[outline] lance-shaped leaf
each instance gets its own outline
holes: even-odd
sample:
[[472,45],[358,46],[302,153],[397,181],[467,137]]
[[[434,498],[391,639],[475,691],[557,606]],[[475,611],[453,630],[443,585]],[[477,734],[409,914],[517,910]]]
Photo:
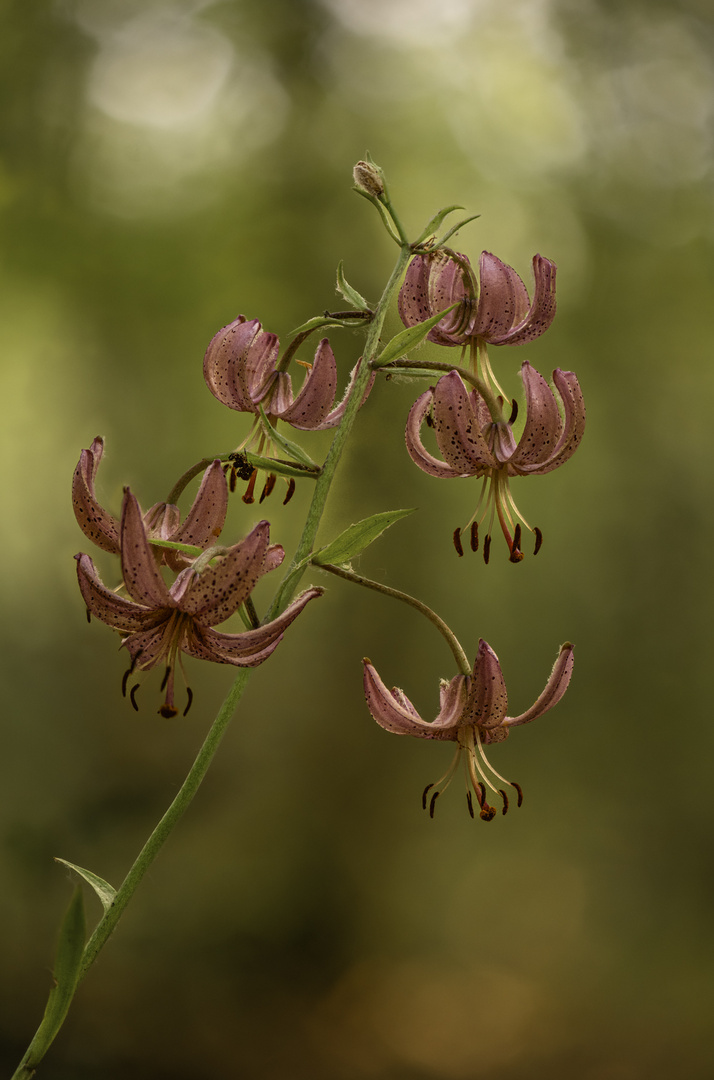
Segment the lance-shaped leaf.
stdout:
[[82,878],[91,886],[99,899],[105,912],[108,911],[114,901],[116,895],[116,891],[110,884],[100,877],[92,872],[60,857],[55,857],[55,861],[67,867],[78,874]]
[[448,215],[460,209],[465,209],[461,205],[455,204],[438,211],[429,221],[420,235],[415,242],[414,246],[423,244],[428,238],[433,236]]
[[318,564],[331,564],[342,565],[359,555],[388,528],[397,521],[413,513],[414,509],[407,509],[378,513],[350,526],[329,544],[313,554],[311,562]]
[[81,889],[78,885],[74,892],[61,926],[53,971],[54,981],[42,1021],[15,1075],[31,1077],[36,1067],[45,1055],[62,1025],[71,1003],[77,986],[85,940],[85,926],[84,909]]
[[433,328],[439,322],[458,305],[453,304],[424,321],[409,327],[392,338],[380,354],[372,363],[372,368],[378,368],[398,359],[417,346],[425,339]]
[[337,269],[337,290],[347,303],[360,311],[369,311],[369,306],[365,298],[355,289],[348,283],[344,275],[343,267],[343,263],[341,260]]

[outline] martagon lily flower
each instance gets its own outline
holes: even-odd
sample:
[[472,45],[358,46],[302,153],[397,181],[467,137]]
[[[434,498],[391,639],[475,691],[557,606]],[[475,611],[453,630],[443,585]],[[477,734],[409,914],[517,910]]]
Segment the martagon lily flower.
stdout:
[[[178,714],[174,699],[175,670],[182,653],[211,662],[242,667],[258,666],[273,653],[286,629],[310,601],[325,591],[314,587],[305,591],[280,615],[265,625],[239,633],[221,633],[212,628],[227,619],[247,600],[259,577],[281,564],[285,551],[278,545],[269,545],[269,523],[261,520],[243,541],[226,549],[211,562],[211,548],[193,565],[182,570],[169,588],[157,567],[137,500],[127,488],[124,495],[119,541],[124,584],[130,600],[104,586],[88,554],[76,555],[79,584],[89,617],[93,615],[120,632],[132,662],[123,682],[124,694],[131,674],[164,664],[166,668],[162,689],[166,695],[159,712],[167,718]],[[136,684],[129,694],[135,708]],[[192,694],[187,686],[189,700],[183,715],[191,706]],[[202,559],[203,569],[197,567]]]
[[[488,563],[494,513],[498,520],[509,548],[511,561],[518,562],[524,557],[520,547],[521,523],[535,535],[535,553],[539,550],[542,539],[540,530],[529,525],[516,506],[509,487],[510,477],[546,474],[565,463],[577,449],[585,427],[585,408],[578,381],[574,373],[555,369],[553,381],[562,405],[562,418],[556,397],[545,380],[527,361],[521,367],[526,403],[526,420],[520,439],[516,442],[510,421],[494,421],[483,399],[476,390],[469,392],[455,370],[442,377],[433,388],[421,395],[410,411],[406,429],[406,445],[412,460],[425,472],[440,479],[473,476],[484,478],[481,498],[470,522],[472,550],[478,549],[478,525],[491,510],[483,549],[484,559]],[[433,426],[442,461],[428,451],[421,438],[421,428],[425,421]],[[458,553],[463,553],[460,537],[462,529],[456,528],[454,540]]]
[[[341,421],[360,363],[354,367],[343,401],[336,405],[337,369],[334,353],[326,337],[319,342],[312,364],[304,364],[308,371],[299,393],[294,396],[290,374],[279,366],[280,343],[277,335],[264,331],[258,320],[247,320],[242,315],[216,333],[207,348],[204,359],[204,378],[211,393],[226,406],[236,411],[252,413],[256,418],[253,428],[239,449],[250,448],[261,454],[270,449],[270,434],[261,422],[260,409],[265,413],[269,427],[275,427],[279,419],[300,430],[321,430],[335,427]],[[363,398],[364,403],[374,381],[372,376]]]
[[480,255],[478,281],[467,256],[445,249],[414,257],[409,266],[399,296],[399,314],[407,327],[424,321],[454,304],[459,304],[427,334],[428,340],[446,347],[469,346],[473,370],[506,397],[493,374],[488,357],[487,345],[522,345],[542,335],[550,326],[556,315],[556,264],[538,254],[533,257],[534,291],[532,301],[522,280],[515,270],[491,253],[485,251]]
[[573,646],[569,642],[562,646],[544,690],[527,711],[515,717],[507,717],[507,690],[498,658],[492,648],[482,638],[471,676],[458,675],[449,681],[442,680],[440,691],[440,711],[433,723],[423,720],[407,696],[400,688],[388,689],[369,660],[364,660],[364,687],[368,707],[376,722],[390,732],[422,738],[456,742],[457,748],[450,767],[436,783],[427,785],[423,793],[422,804],[433,815],[437,798],[451,782],[461,759],[465,765],[468,809],[474,817],[472,790],[477,798],[480,819],[491,821],[498,811],[486,801],[486,787],[502,798],[502,814],[507,812],[509,801],[505,789],[496,787],[493,778],[515,789],[519,807],[523,797],[520,785],[501,776],[487,760],[484,747],[505,740],[513,728],[536,720],[559,702],[568,687],[573,667]]
[[[156,503],[142,516],[148,537],[194,546],[203,549],[219,537],[225,521],[228,499],[227,485],[221,462],[216,460],[205,471],[198,493],[182,524],[178,506],[165,503]],[[104,450],[104,442],[100,436],[93,440],[90,448],[82,450],[73,478],[72,491],[74,512],[78,523],[86,537],[103,550],[116,554],[120,553],[120,523],[99,504],[95,492],[95,481]],[[157,546],[152,549],[156,559],[165,562],[177,572],[191,561],[178,551]]]

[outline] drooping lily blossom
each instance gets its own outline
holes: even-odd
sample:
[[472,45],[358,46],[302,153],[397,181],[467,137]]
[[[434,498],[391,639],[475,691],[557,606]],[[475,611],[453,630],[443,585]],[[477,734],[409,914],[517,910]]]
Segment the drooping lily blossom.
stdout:
[[[131,665],[124,678],[123,691],[131,674],[165,664],[165,700],[159,711],[166,718],[177,714],[174,698],[175,669],[181,653],[211,662],[246,667],[258,666],[273,653],[287,628],[309,601],[324,592],[319,587],[306,590],[279,616],[263,626],[237,633],[221,633],[212,628],[230,617],[247,600],[259,577],[281,564],[285,551],[278,545],[269,545],[269,523],[261,520],[243,541],[227,549],[199,572],[194,565],[183,569],[169,588],[157,567],[137,500],[127,489],[124,496],[119,541],[124,584],[130,600],[104,586],[88,554],[76,555],[79,584],[89,616],[93,615],[120,632],[123,645],[131,655]],[[130,694],[134,708],[136,684]],[[210,550],[198,558],[206,561]]]
[[399,296],[399,314],[407,327],[422,322],[455,303],[459,305],[430,331],[427,339],[444,346],[461,346],[478,341],[494,345],[519,345],[532,340],[545,332],[553,321],[556,311],[555,283],[556,264],[538,254],[533,257],[534,293],[531,301],[525,285],[514,269],[489,252],[481,252],[478,282],[467,256],[444,250],[415,256],[408,267]]
[[[204,377],[211,394],[232,410],[254,414],[256,420],[251,430],[238,448],[238,453],[248,449],[265,456],[273,455],[271,429],[281,420],[300,430],[321,430],[335,427],[341,420],[361,362],[354,367],[343,400],[336,406],[337,369],[334,354],[326,337],[319,342],[312,365],[304,364],[308,370],[298,395],[293,394],[291,374],[281,369],[279,359],[280,344],[277,335],[264,331],[258,320],[247,320],[241,315],[214,335],[204,356]],[[248,487],[242,499],[252,503],[257,471],[248,474]],[[272,491],[275,483],[275,474],[269,474],[260,501]],[[289,500],[295,488],[295,481],[290,480],[285,503]],[[374,382],[373,374],[363,396],[363,404]],[[231,490],[235,487],[235,469],[231,474]],[[264,412],[268,425],[261,421],[260,408]]]
[[569,642],[562,646],[544,690],[529,709],[514,718],[506,715],[508,704],[506,687],[498,657],[488,643],[481,638],[472,674],[468,676],[460,674],[448,681],[442,680],[440,690],[440,711],[433,722],[424,721],[401,688],[388,689],[369,660],[364,659],[364,687],[368,707],[376,722],[390,732],[422,738],[456,742],[458,746],[450,767],[439,781],[426,787],[423,794],[423,805],[433,817],[436,800],[449,784],[461,759],[465,766],[469,812],[474,816],[472,792],[476,795],[481,819],[492,820],[497,810],[487,802],[486,788],[501,796],[503,814],[508,810],[509,800],[504,789],[496,787],[492,777],[515,789],[519,807],[523,797],[520,785],[501,776],[486,758],[484,746],[505,740],[513,728],[537,719],[559,702],[568,687],[573,667],[573,646]]
[[[142,516],[148,537],[190,545],[204,549],[220,536],[226,517],[228,497],[227,485],[221,462],[216,460],[206,470],[198,492],[183,523],[178,506],[165,503],[155,504]],[[95,480],[104,449],[103,439],[97,436],[89,449],[82,450],[73,478],[72,491],[74,512],[79,525],[86,537],[103,550],[116,554],[120,553],[120,523],[99,504],[95,492]],[[177,550],[153,547],[154,556],[177,571],[190,562]]]
[[209,389],[218,400],[232,409],[258,415],[260,406],[271,422],[281,419],[299,430],[319,430],[335,427],[341,420],[357,369],[353,369],[345,398],[338,405],[334,405],[337,382],[337,371],[335,358],[327,337],[320,341],[300,391],[294,397],[290,373],[277,369],[280,345],[277,335],[262,330],[260,322],[239,316],[236,320],[219,330],[209,344],[204,359],[204,377]]
[[[578,381],[574,373],[555,369],[553,381],[564,412],[562,416],[554,393],[545,380],[527,361],[521,367],[526,403],[526,420],[520,439],[516,442],[510,420],[494,422],[483,399],[476,390],[468,392],[458,372],[453,371],[442,377],[433,388],[421,395],[410,411],[406,429],[406,445],[412,460],[425,472],[438,478],[481,477],[484,482],[480,500],[472,519],[471,542],[474,551],[478,546],[478,524],[490,513],[483,551],[488,562],[493,516],[497,516],[514,563],[524,557],[520,548],[521,523],[536,535],[536,552],[542,539],[540,530],[531,528],[517,509],[510,491],[509,481],[512,476],[542,475],[560,466],[572,456],[580,442],[585,426],[585,408]],[[421,438],[421,428],[426,420],[433,426],[442,461],[428,451]],[[459,528],[454,536],[458,551],[461,545]]]

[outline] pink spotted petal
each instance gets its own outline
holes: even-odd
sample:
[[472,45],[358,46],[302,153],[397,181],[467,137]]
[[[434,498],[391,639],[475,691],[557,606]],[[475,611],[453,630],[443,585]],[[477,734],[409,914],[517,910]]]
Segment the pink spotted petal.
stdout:
[[[338,425],[341,420],[345,410],[347,403],[351,396],[352,390],[362,363],[362,357],[352,369],[346,390],[342,400],[337,406],[330,411],[323,421],[316,425],[316,429],[323,430],[332,428]],[[376,377],[375,372],[372,372],[369,377],[360,404],[360,409],[365,404],[374,384]]]
[[469,327],[470,336],[483,338],[486,342],[502,343],[512,331],[513,326],[521,321],[528,310],[529,302],[527,290],[520,276],[509,266],[492,254],[484,251],[480,256],[479,271],[480,283],[478,305],[474,319]]
[[555,318],[556,310],[556,264],[538,254],[533,257],[533,269],[535,284],[533,300],[530,308],[521,321],[515,324],[505,340],[499,343],[492,339],[492,344],[520,345],[539,337],[549,328]]
[[562,646],[546,685],[543,691],[531,707],[521,715],[513,718],[506,717],[503,723],[505,727],[510,727],[522,725],[538,718],[558,703],[566,692],[571,678],[574,660],[572,643],[567,643]]
[[250,594],[256,583],[265,571],[264,566],[269,543],[269,523],[265,520],[260,522],[244,540],[234,546],[215,564],[206,568],[199,576],[195,574],[189,588],[185,590],[180,602],[181,610],[191,615],[204,626],[211,626],[222,622],[235,612]]
[[428,451],[421,440],[421,428],[431,408],[433,399],[433,390],[428,390],[420,396],[412,407],[408,416],[405,434],[406,445],[408,453],[417,466],[426,473],[437,478],[456,478],[464,474],[437,458]]
[[498,657],[488,643],[481,639],[475,663],[466,705],[464,709],[461,724],[475,725],[486,730],[501,724],[506,714],[508,701],[506,687]]
[[311,600],[323,594],[324,590],[318,587],[312,587],[298,596],[283,613],[270,622],[256,629],[234,634],[222,633],[196,623],[191,627],[182,645],[183,650],[190,655],[218,663],[227,663],[239,666],[257,666],[271,654],[280,642],[285,631]]
[[184,522],[171,536],[166,538],[178,543],[194,545],[202,549],[217,540],[224,526],[228,503],[228,491],[226,479],[221,462],[216,459],[205,472],[197,494]]
[[475,291],[468,260],[465,256],[459,255],[462,265],[443,251],[432,255],[416,256],[409,265],[398,297],[398,308],[400,316],[407,327],[420,323],[455,303],[462,303],[460,307],[451,312],[429,332],[426,339],[443,346],[455,346],[464,344],[468,339],[465,332]]
[[511,459],[511,475],[519,473],[523,470],[536,471],[533,467],[540,466],[552,458],[563,433],[563,425],[555,396],[545,379],[526,361],[522,366],[521,375],[524,384],[526,401],[526,419],[524,429]]
[[466,389],[459,374],[454,370],[439,379],[433,394],[435,435],[440,450],[447,464],[460,475],[480,475],[487,469],[498,465],[479,428],[472,397]]
[[466,699],[465,676],[456,676],[448,685],[447,691],[442,689],[442,710],[432,724],[421,718],[403,691],[396,688],[390,692],[371,663],[364,659],[364,691],[369,710],[378,724],[390,732],[429,739],[454,741],[457,737],[457,719]]
[[174,606],[168,589],[158,569],[151,546],[148,541],[140,508],[134,495],[126,488],[124,495],[120,532],[122,573],[127,591],[136,602],[150,608],[165,608]]
[[132,666],[140,670],[148,670],[167,657],[171,628],[169,624],[169,617],[165,613],[162,622],[158,625],[140,632],[132,633],[122,642],[122,647],[126,648],[131,657]]
[[146,608],[118,595],[103,584],[90,557],[85,554],[77,554],[76,558],[79,587],[89,613],[108,625],[124,633],[140,631],[155,625],[164,619],[164,614]]
[[78,524],[87,538],[103,550],[119,554],[119,525],[116,519],[105,511],[97,501],[94,488],[97,471],[103,455],[103,439],[98,437],[93,440],[90,448],[82,451],[73,477],[72,494],[74,511]]
[[560,434],[555,445],[549,447],[549,454],[542,459],[526,463],[522,463],[517,453],[509,465],[509,475],[545,474],[560,466],[575,453],[584,432],[586,416],[584,402],[577,378],[573,372],[564,372],[557,368],[553,373],[553,381],[563,403],[564,423],[560,421]]
[[328,339],[324,337],[318,345],[313,363],[296,398],[280,410],[273,409],[276,415],[299,430],[310,430],[319,429],[325,421],[334,402],[337,384],[337,370],[335,358]]

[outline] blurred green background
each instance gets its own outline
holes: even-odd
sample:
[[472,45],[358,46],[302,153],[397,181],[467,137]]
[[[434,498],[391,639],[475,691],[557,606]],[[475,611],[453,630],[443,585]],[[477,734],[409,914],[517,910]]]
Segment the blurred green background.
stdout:
[[[419,507],[360,559],[359,570],[424,598],[452,625],[471,655],[484,635],[500,655],[515,713],[537,696],[563,639],[577,643],[574,683],[559,709],[493,750],[494,765],[524,785],[525,807],[488,825],[469,819],[458,779],[430,821],[420,810],[421,789],[448,766],[450,747],[390,736],[373,723],[363,702],[360,659],[365,654],[430,717],[436,710],[439,677],[454,675],[452,657],[434,630],[413,611],[315,572],[328,596],[305,611],[269,663],[257,671],[207,781],[79,993],[68,1021],[39,1074],[49,1080],[234,1077],[301,1080],[633,1080],[714,1075],[712,1036],[712,479],[712,285],[714,281],[714,20],[708,0],[224,0],[6,0],[1,18],[0,313],[3,491],[2,745],[0,761],[0,1058],[9,1076],[45,1008],[56,930],[72,886],[52,856],[63,856],[118,884],[154,822],[174,795],[231,680],[230,669],[188,663],[196,701],[187,719],[158,717],[158,678],[146,679],[138,715],[119,694],[125,663],[108,628],[86,623],[71,556],[86,548],[71,511],[70,478],[81,448],[106,436],[99,495],[116,512],[127,482],[146,506],[164,497],[179,474],[201,456],[233,449],[248,421],[218,405],[202,383],[201,357],[212,333],[241,312],[284,337],[303,320],[336,304],[335,265],[374,302],[397,255],[371,207],[351,192],[351,166],[369,150],[386,171],[398,210],[413,236],[439,207],[456,202],[483,216],[458,238],[460,251],[493,250],[526,278],[536,250],[558,262],[559,314],[548,335],[523,348],[491,350],[495,369],[514,392],[520,363],[577,370],[588,407],[588,429],[578,455],[557,473],[513,484],[518,505],[546,536],[541,554],[513,567],[496,541],[490,565],[454,554],[450,534],[473,510],[477,482],[441,483],[419,472],[403,450],[403,423],[421,384],[382,382],[361,414],[322,535],[381,509]],[[303,484],[290,506],[231,504],[229,541],[268,513],[276,540],[293,549],[311,491]],[[343,381],[360,350],[360,337],[346,331],[332,337]],[[304,439],[311,454],[324,455],[330,434]]]

